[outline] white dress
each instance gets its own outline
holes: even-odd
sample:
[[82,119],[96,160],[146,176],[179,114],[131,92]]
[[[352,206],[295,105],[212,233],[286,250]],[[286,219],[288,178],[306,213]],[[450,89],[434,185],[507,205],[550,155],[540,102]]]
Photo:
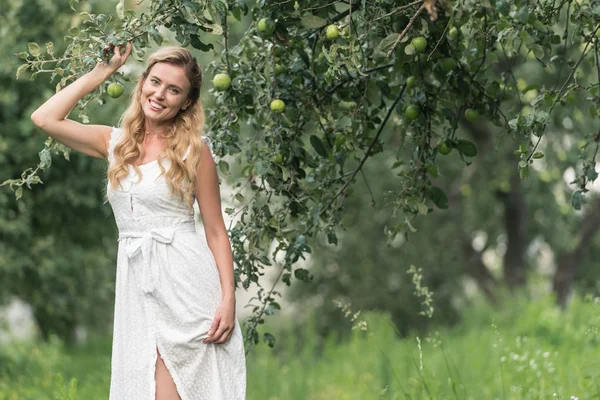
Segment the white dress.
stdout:
[[[137,185],[138,177],[130,164],[130,175],[122,180],[122,186],[113,190],[108,183],[107,194],[119,232],[111,371],[110,400],[155,400],[155,366],[158,349],[175,383],[181,400],[245,400],[246,382],[246,368],[242,333],[237,317],[232,335],[225,344],[203,343],[221,300],[221,285],[216,263],[204,236],[195,230],[194,210],[179,198],[177,194],[171,195],[168,184],[158,165],[158,160],[140,166],[143,180]],[[109,144],[108,157],[110,165],[114,164],[114,147],[123,136],[122,129],[113,128]],[[163,158],[162,165],[168,170],[169,161]],[[210,142],[203,138],[211,151]]]

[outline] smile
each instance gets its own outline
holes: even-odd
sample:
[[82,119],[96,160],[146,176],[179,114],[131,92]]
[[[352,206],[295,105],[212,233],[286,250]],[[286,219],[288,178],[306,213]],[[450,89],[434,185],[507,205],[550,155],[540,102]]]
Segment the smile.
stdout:
[[149,100],[150,108],[156,111],[160,111],[167,107],[165,107],[151,100]]

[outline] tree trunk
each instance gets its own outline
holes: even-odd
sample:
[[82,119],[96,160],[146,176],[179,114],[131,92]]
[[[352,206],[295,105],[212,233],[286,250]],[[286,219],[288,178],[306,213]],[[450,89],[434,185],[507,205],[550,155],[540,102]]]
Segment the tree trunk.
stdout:
[[593,237],[600,227],[600,197],[592,203],[588,205],[588,211],[584,214],[580,228],[576,235],[577,239],[577,245],[572,250],[564,252],[557,257],[557,267],[553,281],[553,290],[556,294],[557,303],[564,308],[571,293],[574,280],[584,252],[589,245]]
[[500,196],[503,202],[504,208],[504,224],[507,237],[507,249],[503,259],[504,275],[504,282],[510,290],[525,286],[526,280],[526,259],[525,255],[527,242],[526,233],[526,225],[527,206],[522,192],[521,179],[515,167],[515,172],[511,175],[510,192]]

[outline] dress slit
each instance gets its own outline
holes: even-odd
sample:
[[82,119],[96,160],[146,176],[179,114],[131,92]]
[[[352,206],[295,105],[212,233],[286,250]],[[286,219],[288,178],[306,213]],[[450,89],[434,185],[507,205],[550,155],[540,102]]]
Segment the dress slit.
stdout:
[[[184,395],[183,385],[169,359],[161,349],[162,345],[159,347],[158,342],[155,338],[155,344],[156,348],[154,366],[154,373],[156,373],[156,364],[157,358],[159,354],[167,370],[175,385],[176,391],[179,396],[181,400],[186,400],[188,399],[186,395]],[[156,391],[154,395],[154,400],[156,399]],[[155,382],[155,374],[153,379]],[[155,384],[155,390],[156,388],[156,382]]]

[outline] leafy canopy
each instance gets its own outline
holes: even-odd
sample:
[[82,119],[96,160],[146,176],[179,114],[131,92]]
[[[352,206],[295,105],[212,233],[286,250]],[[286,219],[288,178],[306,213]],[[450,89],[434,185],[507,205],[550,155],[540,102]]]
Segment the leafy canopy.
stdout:
[[[277,280],[290,285],[292,278],[311,281],[310,271],[293,265],[312,249],[307,239],[323,232],[330,244],[338,244],[335,230],[344,211],[344,199],[352,194],[352,184],[368,159],[389,149],[394,153],[390,168],[398,172],[395,190],[388,192],[393,212],[386,230],[390,237],[415,231],[413,219],[449,206],[438,157],[450,157],[467,168],[474,157],[485,157],[459,127],[471,124],[485,125],[498,141],[509,139],[515,141],[514,161],[522,179],[528,177],[534,164],[544,157],[544,137],[567,115],[597,122],[600,115],[598,90],[600,71],[598,60],[600,6],[590,1],[461,0],[444,2],[391,0],[323,2],[319,1],[256,1],[250,8],[242,0],[148,0],[138,9],[130,9],[120,0],[113,15],[84,13],[84,23],[69,30],[64,54],[55,54],[52,42],[42,46],[30,42],[27,49],[17,55],[24,60],[16,75],[48,73],[59,89],[88,71],[101,59],[110,55],[110,48],[133,40],[135,58],[142,61],[152,41],[160,46],[165,36],[173,36],[180,45],[217,53],[219,57],[205,69],[212,74],[225,73],[232,79],[229,89],[211,92],[215,102],[208,115],[209,131],[216,141],[215,152],[239,164],[240,188],[235,197],[240,206],[225,211],[240,218],[229,230],[237,264],[236,277],[245,288],[257,281],[265,265],[278,264]],[[578,166],[572,203],[579,210],[590,181],[596,180],[595,162],[600,134],[597,124],[579,132],[581,155]],[[276,288],[260,289],[248,329],[249,341],[260,341],[255,326],[278,308]],[[49,139],[40,154],[40,164],[19,179],[6,181],[20,198],[23,185],[39,183],[36,172],[50,167],[49,148],[60,145]],[[229,40],[228,25],[249,15],[253,21],[237,44]],[[87,123],[86,108],[96,100],[102,101],[105,85],[80,102],[80,118]],[[204,38],[210,33],[224,39],[218,50]],[[388,148],[383,138],[392,135],[400,139],[398,148]],[[224,175],[231,174],[229,162],[221,158],[219,168]],[[517,78],[516,70],[525,66],[536,73]],[[554,85],[545,85],[543,79],[549,72],[555,76]],[[116,74],[111,80],[125,83],[129,77]],[[276,112],[269,106],[276,99],[282,100]],[[275,338],[266,333],[264,338],[271,346]],[[80,1],[70,0],[74,10]],[[268,258],[273,241],[277,245]]]

